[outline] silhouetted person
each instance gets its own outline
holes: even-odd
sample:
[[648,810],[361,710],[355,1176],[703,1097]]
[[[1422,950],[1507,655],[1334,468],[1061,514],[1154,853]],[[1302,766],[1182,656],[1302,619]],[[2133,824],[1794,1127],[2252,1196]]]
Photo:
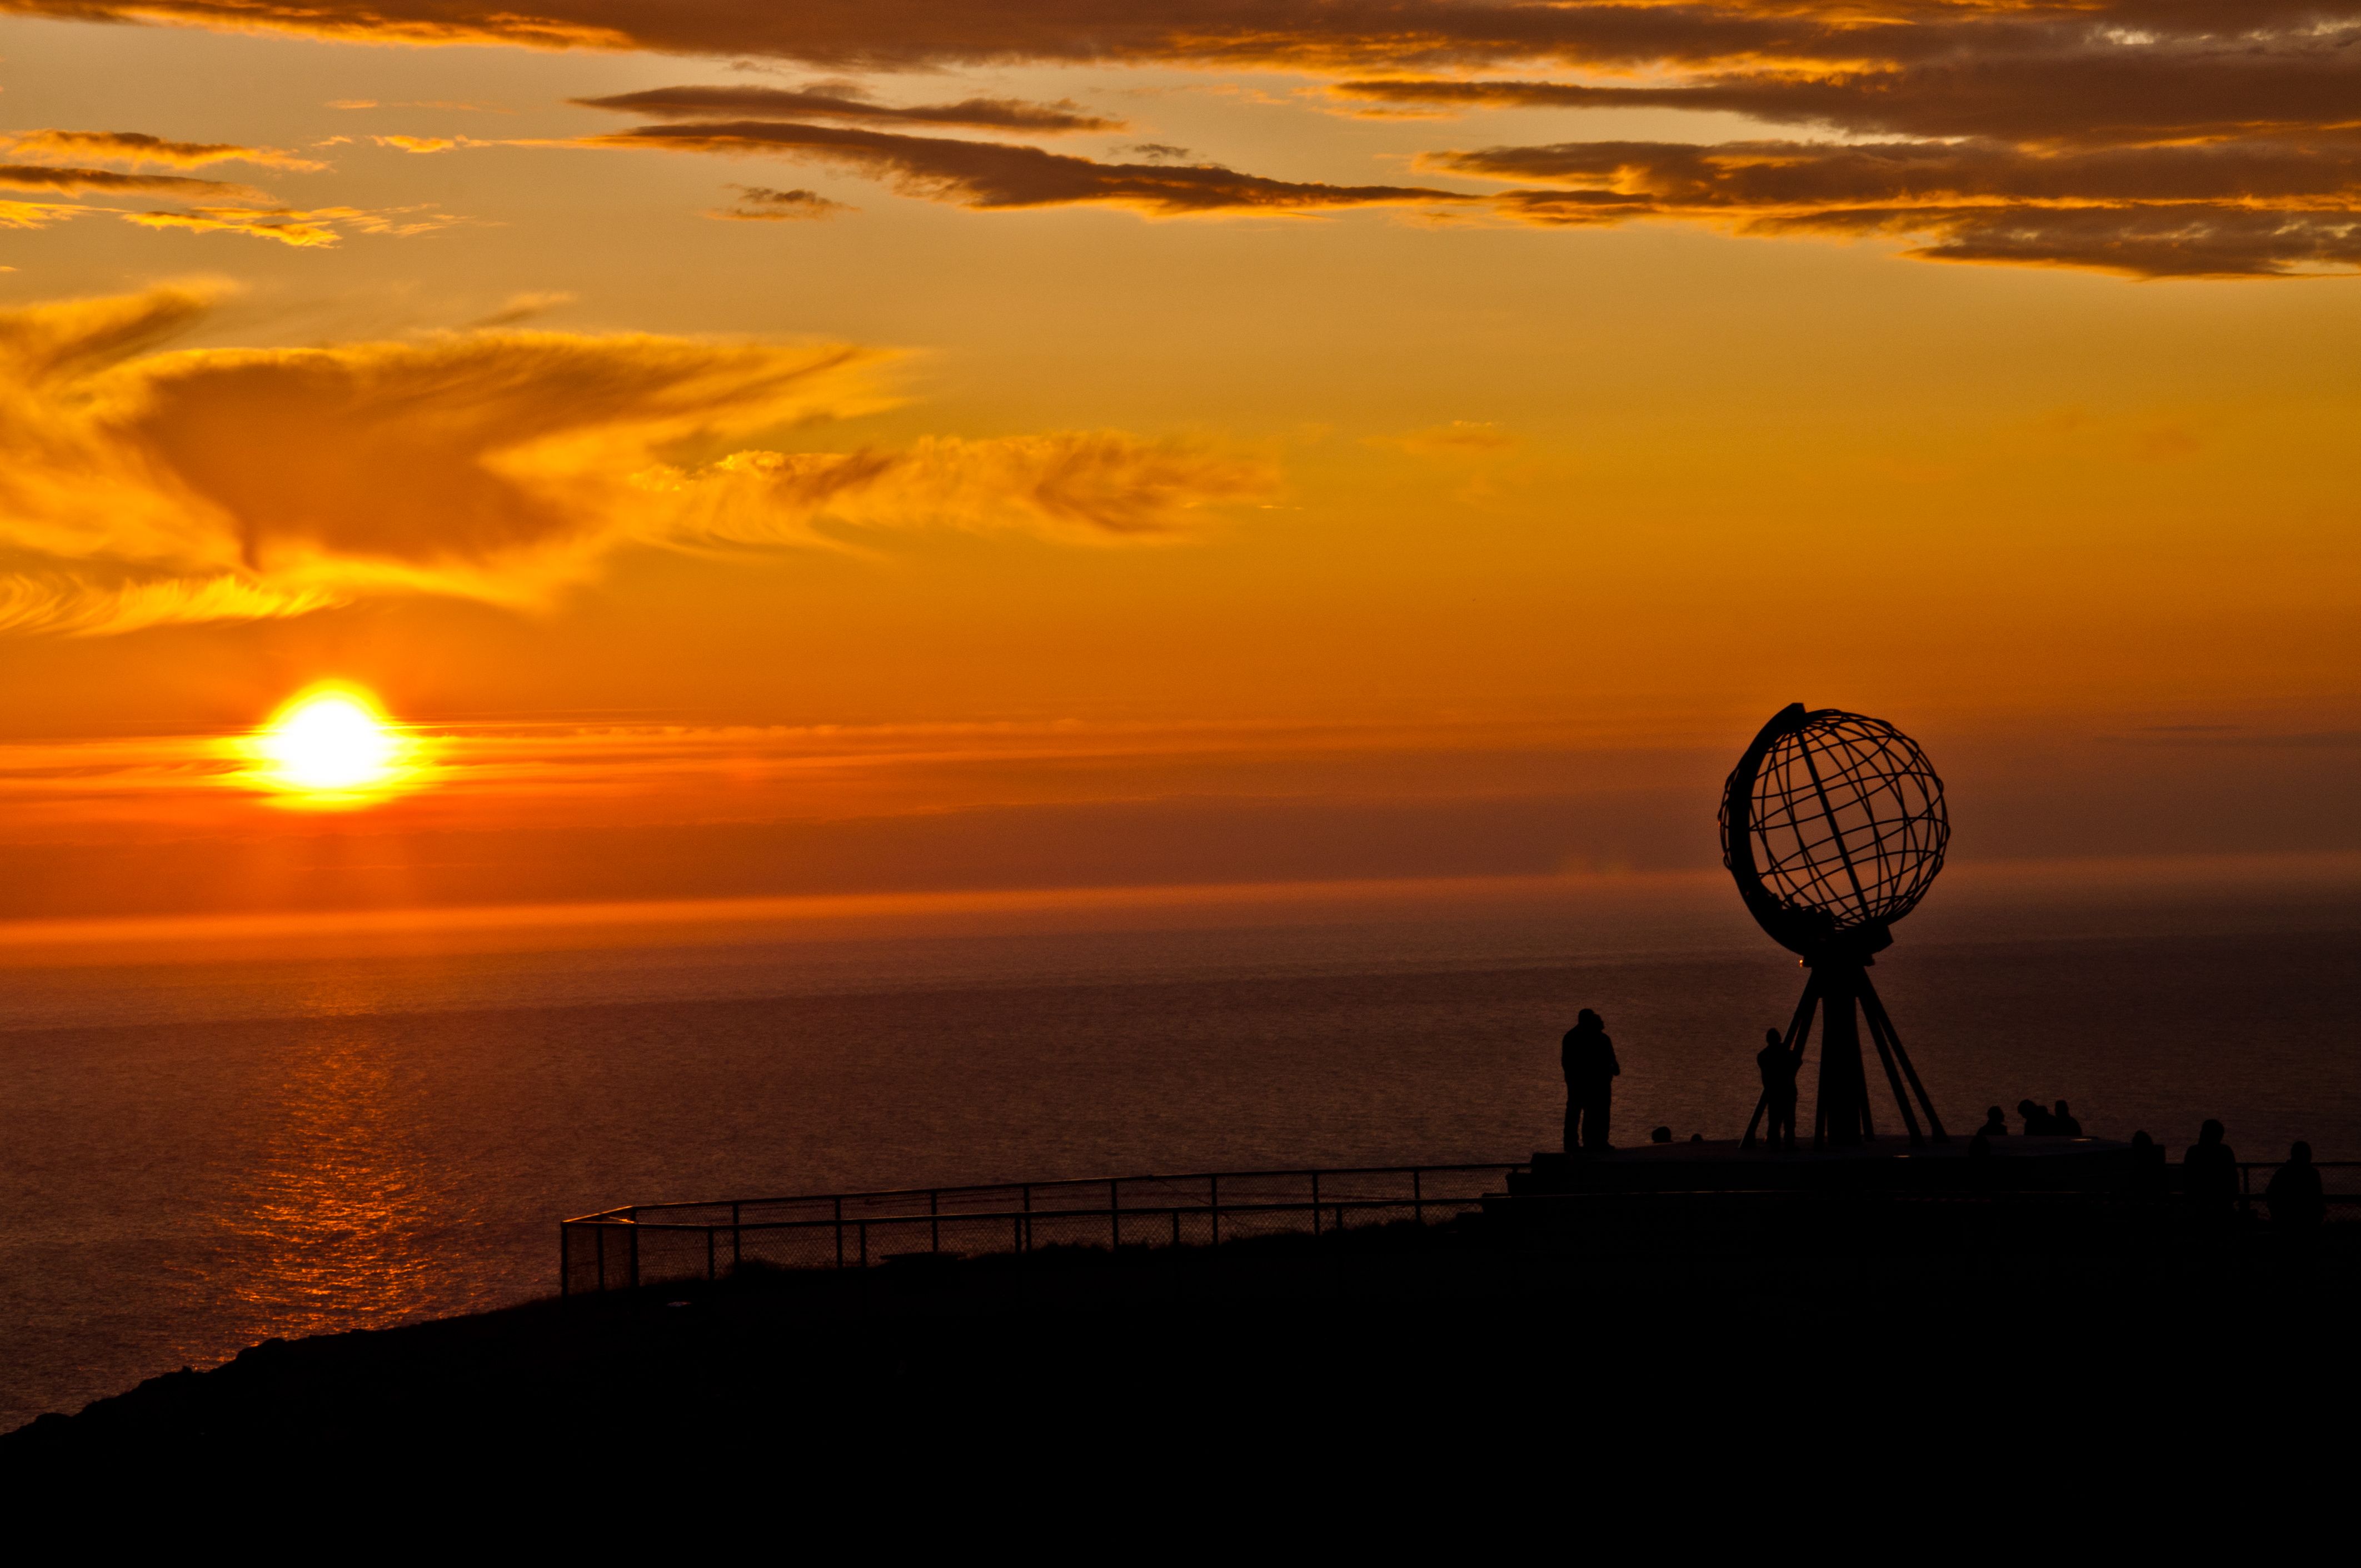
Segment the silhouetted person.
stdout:
[[2220,1121],[2209,1119],[2202,1124],[2199,1142],[2185,1152],[2183,1162],[2183,1188],[2188,1196],[2212,1203],[2228,1204],[2238,1196],[2238,1173],[2234,1151],[2224,1142],[2225,1129]]
[[1674,1135],[1670,1127],[1661,1125],[1652,1130],[1650,1136],[1652,1143],[1664,1145],[1672,1144]]
[[2132,1138],[2131,1159],[2131,1190],[2140,1197],[2155,1197],[2162,1194],[2167,1189],[2167,1170],[2164,1150],[2144,1131],[2136,1131]]
[[2079,1137],[2082,1135],[2081,1124],[2071,1115],[2067,1102],[2061,1099],[2056,1102],[2051,1116],[2051,1133],[2056,1135]]
[[1988,1109],[1986,1120],[1982,1127],[1979,1129],[1979,1135],[1987,1138],[2009,1135],[2009,1130],[2004,1114],[2001,1107],[1993,1106]]
[[2325,1207],[2322,1176],[2313,1162],[2310,1144],[2301,1141],[2292,1144],[2287,1161],[2274,1173],[2267,1187],[2265,1195],[2274,1230],[2284,1230],[2309,1234],[2324,1220]]
[[1756,1056],[1763,1091],[1768,1124],[1767,1137],[1772,1146],[1792,1151],[1795,1145],[1795,1124],[1797,1099],[1796,1064],[1777,1029],[1766,1029],[1766,1045]]
[[2024,1135],[2046,1135],[2053,1131],[2051,1113],[2036,1102],[2028,1098],[2020,1101],[2017,1110],[2024,1122]]
[[1569,1154],[1578,1147],[1599,1150],[1608,1149],[1613,1078],[1620,1075],[1620,1065],[1600,1018],[1592,1009],[1581,1009],[1575,1027],[1563,1037],[1562,1065],[1568,1094],[1565,1128],[1565,1147]]

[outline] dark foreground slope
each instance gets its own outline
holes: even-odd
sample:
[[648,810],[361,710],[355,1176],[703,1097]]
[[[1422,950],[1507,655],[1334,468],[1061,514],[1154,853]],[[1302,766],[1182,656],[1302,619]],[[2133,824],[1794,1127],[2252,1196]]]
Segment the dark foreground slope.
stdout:
[[0,1438],[0,1462],[72,1470],[234,1455],[247,1463],[475,1453],[564,1470],[717,1451],[816,1475],[891,1464],[1157,1454],[1215,1471],[1268,1470],[1341,1445],[1411,1475],[1438,1463],[1517,1464],[1567,1442],[1676,1433],[1687,1463],[1720,1463],[1803,1433],[1838,1434],[1850,1452],[1989,1445],[2044,1432],[2101,1460],[2202,1446],[2227,1464],[2245,1442],[2352,1409],[2361,1288],[2361,1225],[2337,1224],[2303,1245],[2233,1218],[2071,1211],[2040,1223],[1919,1226],[1906,1214],[1757,1210],[1705,1225],[1471,1222],[1446,1229],[1406,1226],[1173,1252],[1062,1251],[970,1262],[904,1259],[865,1272],[779,1275],[562,1300],[383,1332],[268,1343],[210,1372],[176,1374]]

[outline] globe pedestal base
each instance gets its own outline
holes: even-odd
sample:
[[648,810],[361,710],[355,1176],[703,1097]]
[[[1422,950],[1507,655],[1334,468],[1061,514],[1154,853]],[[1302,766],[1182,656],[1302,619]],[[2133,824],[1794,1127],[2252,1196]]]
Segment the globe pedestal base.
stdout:
[[[1822,1019],[1822,1045],[1812,1144],[1814,1149],[1859,1147],[1876,1137],[1860,1036],[1865,1024],[1913,1147],[1949,1140],[1867,972],[1874,959],[1860,952],[1818,953],[1806,960],[1812,971],[1782,1046],[1799,1071],[1817,1014]],[[1767,1095],[1760,1101],[1741,1146],[1752,1150],[1768,1105]]]

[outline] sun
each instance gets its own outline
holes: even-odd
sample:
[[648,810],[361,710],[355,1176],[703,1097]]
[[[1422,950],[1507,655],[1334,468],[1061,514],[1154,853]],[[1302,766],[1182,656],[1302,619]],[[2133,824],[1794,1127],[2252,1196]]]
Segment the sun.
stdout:
[[333,807],[364,805],[398,788],[409,776],[414,743],[386,717],[368,692],[344,685],[322,685],[296,696],[248,739],[254,782],[284,796],[289,804]]

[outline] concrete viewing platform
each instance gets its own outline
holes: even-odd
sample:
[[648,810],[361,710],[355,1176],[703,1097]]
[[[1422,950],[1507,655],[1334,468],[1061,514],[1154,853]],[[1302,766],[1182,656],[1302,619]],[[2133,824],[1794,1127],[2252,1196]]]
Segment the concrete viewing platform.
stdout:
[[2130,1144],[2092,1137],[2019,1136],[1990,1139],[1988,1156],[1971,1157],[1969,1137],[1956,1135],[1949,1142],[1927,1141],[1914,1146],[1905,1136],[1878,1137],[1858,1146],[1814,1150],[1803,1141],[1794,1152],[1773,1149],[1765,1142],[1748,1149],[1736,1140],[1638,1145],[1576,1154],[1536,1152],[1527,1170],[1511,1172],[1506,1180],[1510,1197],[1605,1193],[1758,1192],[1971,1193],[1992,1191],[2103,1193],[2125,1191],[2135,1179],[2134,1149]]

